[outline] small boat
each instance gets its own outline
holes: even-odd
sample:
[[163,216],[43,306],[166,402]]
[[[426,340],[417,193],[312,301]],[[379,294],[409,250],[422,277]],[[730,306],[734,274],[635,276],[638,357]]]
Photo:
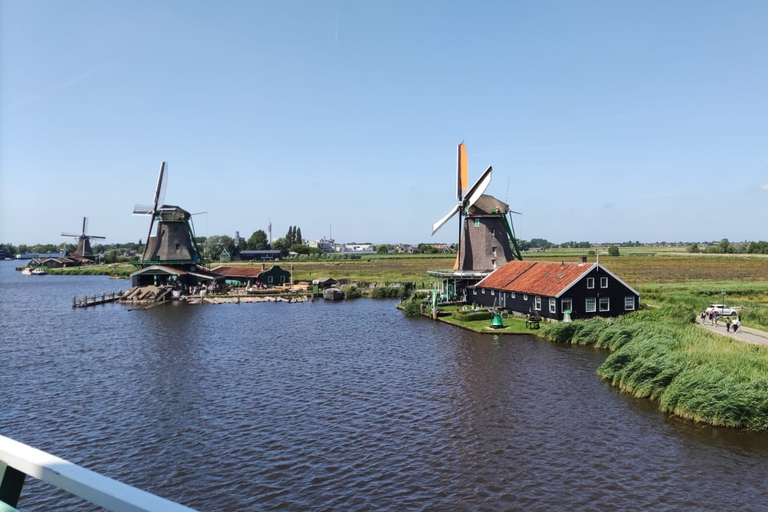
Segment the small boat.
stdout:
[[22,274],[25,275],[32,275],[32,269],[28,267],[26,267],[22,269]]
[[344,292],[340,288],[333,286],[323,289],[323,299],[333,301],[344,300],[345,296]]
[[43,269],[38,267],[33,270],[32,269],[31,275],[47,275],[47,272]]

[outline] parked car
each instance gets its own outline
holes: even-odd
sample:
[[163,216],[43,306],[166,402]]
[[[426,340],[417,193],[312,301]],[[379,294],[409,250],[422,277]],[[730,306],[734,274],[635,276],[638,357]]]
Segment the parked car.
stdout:
[[705,310],[709,313],[716,312],[720,316],[737,316],[738,312],[734,309],[730,308],[723,304],[712,304]]

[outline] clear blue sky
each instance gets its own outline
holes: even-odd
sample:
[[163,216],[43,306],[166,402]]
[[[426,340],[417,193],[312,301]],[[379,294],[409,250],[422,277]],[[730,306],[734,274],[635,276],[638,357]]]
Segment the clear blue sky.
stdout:
[[466,140],[471,182],[490,164],[495,170],[488,192],[524,214],[515,218],[520,237],[555,241],[682,241],[768,239],[768,1],[617,2],[613,1],[386,2],[330,1],[0,1],[0,243],[62,242],[61,231],[77,231],[87,215],[91,234],[107,236],[108,243],[145,240],[149,218],[130,215],[135,203],[150,203],[162,159],[171,164],[166,203],[208,214],[195,217],[197,235],[248,235],[272,221],[275,238],[297,224],[306,239],[332,235],[336,240],[381,243],[455,242],[456,219],[431,238],[431,225],[454,205],[456,144]]

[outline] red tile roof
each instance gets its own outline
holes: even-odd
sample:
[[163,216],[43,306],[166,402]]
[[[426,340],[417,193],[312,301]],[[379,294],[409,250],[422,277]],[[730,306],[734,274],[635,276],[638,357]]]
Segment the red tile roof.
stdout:
[[248,266],[220,266],[211,270],[211,272],[221,275],[243,277],[256,277],[267,270],[260,266],[256,267]]
[[521,261],[513,261],[506,264],[478,283],[477,287],[489,288],[528,294],[555,297],[582,277],[593,268],[595,264]]

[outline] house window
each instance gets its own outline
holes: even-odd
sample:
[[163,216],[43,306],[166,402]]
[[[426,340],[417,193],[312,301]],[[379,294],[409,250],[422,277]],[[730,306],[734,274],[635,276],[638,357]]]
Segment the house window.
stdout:
[[594,278],[590,277],[588,278],[587,279],[587,288],[589,289],[593,289],[595,286]]
[[480,227],[480,221],[479,219],[475,219],[475,227]]
[[601,277],[600,280],[600,287],[603,288],[608,288],[608,278],[606,277]]
[[601,297],[599,300],[599,309],[601,312],[605,312],[610,311],[610,298],[608,297]]
[[179,245],[177,242],[175,245],[175,250],[178,251],[179,249]]
[[477,290],[475,289],[473,289],[473,295],[477,295]]
[[[496,233],[495,228],[492,228],[492,236],[494,236],[495,238]],[[494,256],[495,254],[495,247],[494,249]]]
[[482,294],[485,294],[485,289],[483,288],[482,290],[481,288]]
[[285,282],[285,276],[280,276],[280,282],[283,283]]
[[561,302],[561,310],[564,312],[568,311],[572,311],[572,299],[562,299]]
[[495,295],[495,290],[492,289],[490,292],[492,296]]
[[596,311],[596,299],[594,298],[586,298],[585,303],[585,311],[588,313],[592,313]]
[[549,312],[552,314],[556,314],[557,310],[556,303],[556,299],[554,298],[550,298],[549,301]]
[[268,283],[272,283],[273,281],[273,276],[268,276]]
[[515,292],[510,292],[510,295],[513,300],[515,297]]
[[492,247],[492,254],[494,258],[497,256],[497,249],[496,247]]
[[527,294],[524,294],[523,296],[523,300],[526,301],[528,300],[528,298]]
[[539,296],[535,296],[534,299],[534,309],[537,310],[541,310],[541,297]]
[[633,296],[626,296],[625,299],[625,310],[630,311],[635,309],[635,297]]
[[496,269],[496,261],[494,258],[492,261],[492,268]]

